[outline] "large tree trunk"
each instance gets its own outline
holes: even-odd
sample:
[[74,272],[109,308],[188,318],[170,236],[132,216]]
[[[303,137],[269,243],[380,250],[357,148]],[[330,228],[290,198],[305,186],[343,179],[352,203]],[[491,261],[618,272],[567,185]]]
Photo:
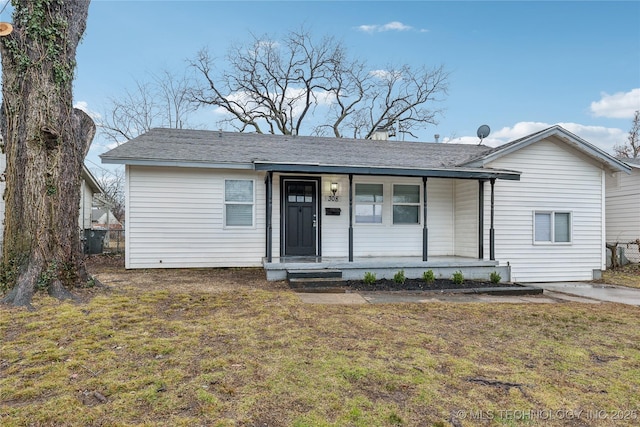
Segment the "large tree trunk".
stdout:
[[71,298],[70,287],[86,282],[89,278],[85,269],[79,234],[78,218],[83,161],[95,132],[95,124],[86,114],[72,107],[72,83],[75,66],[76,49],[85,29],[89,4],[89,0],[14,0],[14,32],[0,39],[0,53],[2,57],[2,86],[3,101],[0,122],[7,162],[5,201],[6,205],[2,263],[4,287],[9,290],[3,301],[10,304],[31,307],[31,297],[37,289],[47,289],[50,294],[59,298]]

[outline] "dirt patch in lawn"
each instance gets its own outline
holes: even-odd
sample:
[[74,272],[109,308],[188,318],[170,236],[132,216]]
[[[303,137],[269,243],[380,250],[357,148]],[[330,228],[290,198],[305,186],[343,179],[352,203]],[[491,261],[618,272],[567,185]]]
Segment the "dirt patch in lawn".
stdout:
[[118,289],[122,286],[132,287],[142,291],[164,291],[170,288],[174,291],[181,292],[229,292],[252,289],[272,290],[286,288],[285,282],[268,282],[263,268],[219,268],[167,269],[146,269],[124,270],[124,260],[120,257],[102,255],[88,258],[86,262],[89,271],[101,282],[107,285],[119,284]]

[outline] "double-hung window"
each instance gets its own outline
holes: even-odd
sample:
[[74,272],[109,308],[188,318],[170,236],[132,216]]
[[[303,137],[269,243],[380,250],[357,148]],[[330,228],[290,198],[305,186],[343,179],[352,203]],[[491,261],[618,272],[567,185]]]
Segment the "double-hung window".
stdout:
[[393,185],[393,224],[420,224],[420,185]]
[[572,236],[572,220],[570,212],[534,212],[534,243],[570,243]]
[[368,223],[373,224],[378,223],[382,223],[383,193],[383,184],[373,184],[355,183],[355,223]]
[[229,179],[225,181],[225,196],[224,200],[225,206],[225,226],[232,227],[252,227],[254,224],[254,180],[239,180]]

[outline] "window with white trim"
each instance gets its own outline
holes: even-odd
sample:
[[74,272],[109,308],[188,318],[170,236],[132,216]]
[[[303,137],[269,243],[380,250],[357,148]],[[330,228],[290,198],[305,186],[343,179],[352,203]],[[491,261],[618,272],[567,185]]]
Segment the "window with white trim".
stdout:
[[237,180],[229,179],[225,181],[225,196],[224,200],[225,206],[225,226],[232,227],[252,227],[254,224],[254,180]]
[[393,224],[420,224],[420,185],[413,185],[397,184],[393,186]]
[[382,223],[383,193],[383,184],[373,184],[355,183],[355,223],[367,223],[371,224]]
[[572,220],[570,212],[534,212],[534,243],[570,243],[572,236]]

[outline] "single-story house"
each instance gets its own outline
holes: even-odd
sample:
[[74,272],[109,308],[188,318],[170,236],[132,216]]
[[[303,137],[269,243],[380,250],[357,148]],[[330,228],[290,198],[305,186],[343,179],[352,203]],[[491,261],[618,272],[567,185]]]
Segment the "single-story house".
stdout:
[[124,228],[122,224],[115,216],[111,210],[107,207],[94,207],[91,214],[92,229],[93,228],[115,230],[121,230]]
[[619,173],[606,176],[606,239],[609,244],[619,243],[621,251],[630,262],[640,262],[640,250],[638,242],[640,241],[640,158],[623,160],[631,169],[631,174]]
[[346,275],[362,277],[363,271],[404,269],[408,277],[430,269],[443,276],[460,269],[469,278],[480,268],[500,271],[504,280],[524,282],[591,279],[605,268],[605,175],[631,170],[629,166],[561,127],[554,126],[496,148],[476,145],[345,139],[196,130],[154,129],[102,155],[102,163],[125,164],[127,240],[125,260],[127,268],[163,268],[264,266],[270,279],[282,279],[282,272],[299,262],[306,268],[339,268]]

